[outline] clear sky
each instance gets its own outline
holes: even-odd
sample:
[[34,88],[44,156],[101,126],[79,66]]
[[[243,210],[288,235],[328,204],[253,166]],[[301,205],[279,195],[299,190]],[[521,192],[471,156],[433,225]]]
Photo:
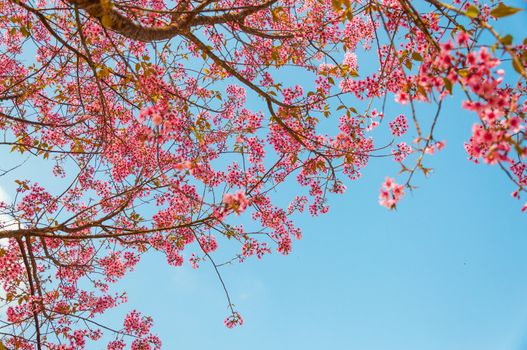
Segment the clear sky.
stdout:
[[[510,196],[514,188],[498,168],[468,162],[462,143],[468,139],[475,116],[459,109],[460,99],[451,99],[446,102],[436,133],[437,138],[447,140],[446,149],[428,159],[435,171],[430,178],[417,177],[418,189],[404,198],[396,211],[390,211],[377,204],[379,188],[385,176],[397,174],[396,164],[388,160],[372,159],[360,180],[349,183],[346,195],[331,197],[331,212],[318,218],[303,216],[298,222],[303,229],[304,239],[294,242],[293,251],[288,257],[275,253],[259,261],[255,259],[223,268],[222,274],[236,306],[245,319],[245,325],[231,330],[223,326],[223,319],[229,314],[222,288],[211,267],[206,264],[194,271],[188,264],[181,268],[168,267],[162,254],[145,256],[135,272],[128,275],[119,286],[127,291],[130,302],[105,316],[105,320],[119,325],[123,312],[135,308],[155,318],[155,330],[160,336],[166,349],[218,350],[265,349],[435,350],[527,350],[527,215],[519,211],[523,204]],[[516,19],[518,33],[527,20],[526,13]],[[400,112],[393,105],[390,111],[392,117]],[[101,349],[99,343],[90,348]]]

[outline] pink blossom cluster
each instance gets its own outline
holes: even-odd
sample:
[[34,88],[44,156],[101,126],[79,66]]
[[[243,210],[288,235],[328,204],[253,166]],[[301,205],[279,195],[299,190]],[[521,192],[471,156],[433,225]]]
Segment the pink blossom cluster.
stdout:
[[268,246],[266,242],[260,242],[255,239],[247,239],[242,246],[242,257],[240,257],[240,261],[246,260],[244,259],[253,255],[256,255],[259,260],[266,254],[271,253],[271,249]]
[[[132,342],[131,347],[132,350],[156,350],[161,348],[161,341],[157,336],[150,333],[153,322],[151,317],[144,317],[138,310],[134,310],[126,316],[123,324],[125,332],[126,332],[135,336],[135,338]],[[118,349],[120,345],[119,340],[112,345],[117,349]]]
[[386,177],[385,181],[382,185],[380,192],[379,199],[379,204],[389,209],[395,209],[397,204],[404,195],[404,186],[395,183],[394,179]]
[[394,120],[389,123],[389,125],[392,135],[400,137],[401,136],[407,132],[409,125],[408,127],[408,122],[406,117],[405,116],[401,114],[401,115],[397,116]]
[[405,142],[400,142],[402,143],[397,144],[396,148],[392,149],[392,153],[394,156],[394,160],[398,162],[403,162],[406,158],[412,151],[412,147],[410,146]]
[[230,316],[225,319],[224,322],[225,326],[229,328],[232,328],[236,326],[240,326],[243,325],[244,321],[241,315],[237,312],[233,312]]
[[199,238],[199,243],[201,248],[205,253],[209,253],[215,251],[218,246],[215,235],[204,235]]
[[240,215],[247,207],[250,203],[244,191],[240,190],[233,194],[228,193],[223,196],[223,202],[225,205],[226,210],[230,210],[235,211],[236,215]]

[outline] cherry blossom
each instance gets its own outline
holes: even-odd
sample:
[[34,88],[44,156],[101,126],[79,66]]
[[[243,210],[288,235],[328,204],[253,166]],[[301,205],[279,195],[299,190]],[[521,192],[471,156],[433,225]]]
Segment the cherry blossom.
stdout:
[[[464,145],[469,162],[499,167],[512,182],[513,198],[522,200],[526,190],[527,45],[524,39],[500,29],[501,20],[520,11],[504,2],[383,0],[258,1],[247,0],[189,1],[7,0],[0,3],[0,128],[3,152],[0,179],[9,179],[10,198],[0,198],[0,286],[5,293],[0,300],[6,311],[5,331],[0,337],[0,348],[24,349],[159,349],[162,336],[155,333],[152,319],[135,310],[123,316],[123,325],[103,325],[97,321],[105,312],[127,302],[126,292],[119,289],[119,281],[137,267],[144,254],[163,253],[169,266],[213,267],[222,283],[222,268],[251,259],[263,259],[271,253],[290,254],[303,233],[296,223],[299,215],[321,216],[330,210],[330,200],[355,185],[372,158],[397,162],[401,174],[389,173],[380,189],[379,204],[389,209],[404,208],[403,196],[431,172],[428,157],[439,157],[449,137],[436,127],[443,116],[442,105],[452,94],[462,96],[461,108],[473,114],[475,122]],[[231,328],[244,322],[225,287],[228,314],[224,325]]]

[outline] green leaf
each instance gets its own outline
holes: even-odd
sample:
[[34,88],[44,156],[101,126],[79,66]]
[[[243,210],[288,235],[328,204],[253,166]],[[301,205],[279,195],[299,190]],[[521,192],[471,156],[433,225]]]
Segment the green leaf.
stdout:
[[514,57],[512,64],[515,71],[521,74],[525,74],[525,68],[522,64],[519,59],[515,58]]
[[445,77],[444,79],[443,77],[443,79],[445,86],[446,90],[448,91],[451,96],[452,94],[453,85],[452,83],[449,79]]
[[505,45],[511,45],[513,41],[513,39],[512,34],[511,36],[510,34],[500,38],[501,43]]
[[332,5],[335,11],[340,11],[342,7],[342,2],[339,0],[332,0]]
[[25,37],[29,37],[30,35],[30,33],[27,27],[23,26],[20,29],[23,36]]
[[421,85],[417,85],[417,88],[418,94],[419,92],[422,96],[427,97],[427,93],[425,88]]
[[352,10],[348,9],[346,11],[346,17],[350,22],[353,18],[353,14]]
[[462,77],[467,77],[469,75],[469,71],[466,69],[460,69],[459,71],[458,69],[458,74]]
[[513,15],[523,10],[521,9],[508,6],[502,3],[500,3],[497,7],[490,12],[490,15],[496,18],[499,18],[508,16]]
[[273,20],[277,21],[280,20],[282,12],[284,11],[282,6],[278,6],[272,10],[272,14]]
[[466,15],[470,18],[476,18],[479,14],[479,10],[476,6],[472,5],[468,7],[466,11]]
[[103,27],[107,28],[111,28],[112,26],[112,21],[111,17],[107,15],[103,15],[101,18],[101,22],[103,26]]
[[412,55],[412,59],[416,61],[423,61],[423,59],[419,52],[413,52]]

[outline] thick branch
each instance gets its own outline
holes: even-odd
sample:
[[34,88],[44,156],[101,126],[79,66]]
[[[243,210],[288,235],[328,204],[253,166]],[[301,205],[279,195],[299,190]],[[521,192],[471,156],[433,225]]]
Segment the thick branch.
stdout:
[[66,0],[68,3],[86,11],[89,15],[102,23],[105,27],[131,39],[144,42],[149,42],[167,40],[184,33],[188,32],[189,28],[195,26],[220,24],[230,22],[242,22],[248,16],[269,7],[278,0],[273,0],[249,7],[237,13],[228,13],[216,16],[201,16],[196,12],[192,11],[188,14],[180,17],[169,25],[161,26],[147,27],[140,24],[125,16],[113,8],[111,4],[100,0]]

